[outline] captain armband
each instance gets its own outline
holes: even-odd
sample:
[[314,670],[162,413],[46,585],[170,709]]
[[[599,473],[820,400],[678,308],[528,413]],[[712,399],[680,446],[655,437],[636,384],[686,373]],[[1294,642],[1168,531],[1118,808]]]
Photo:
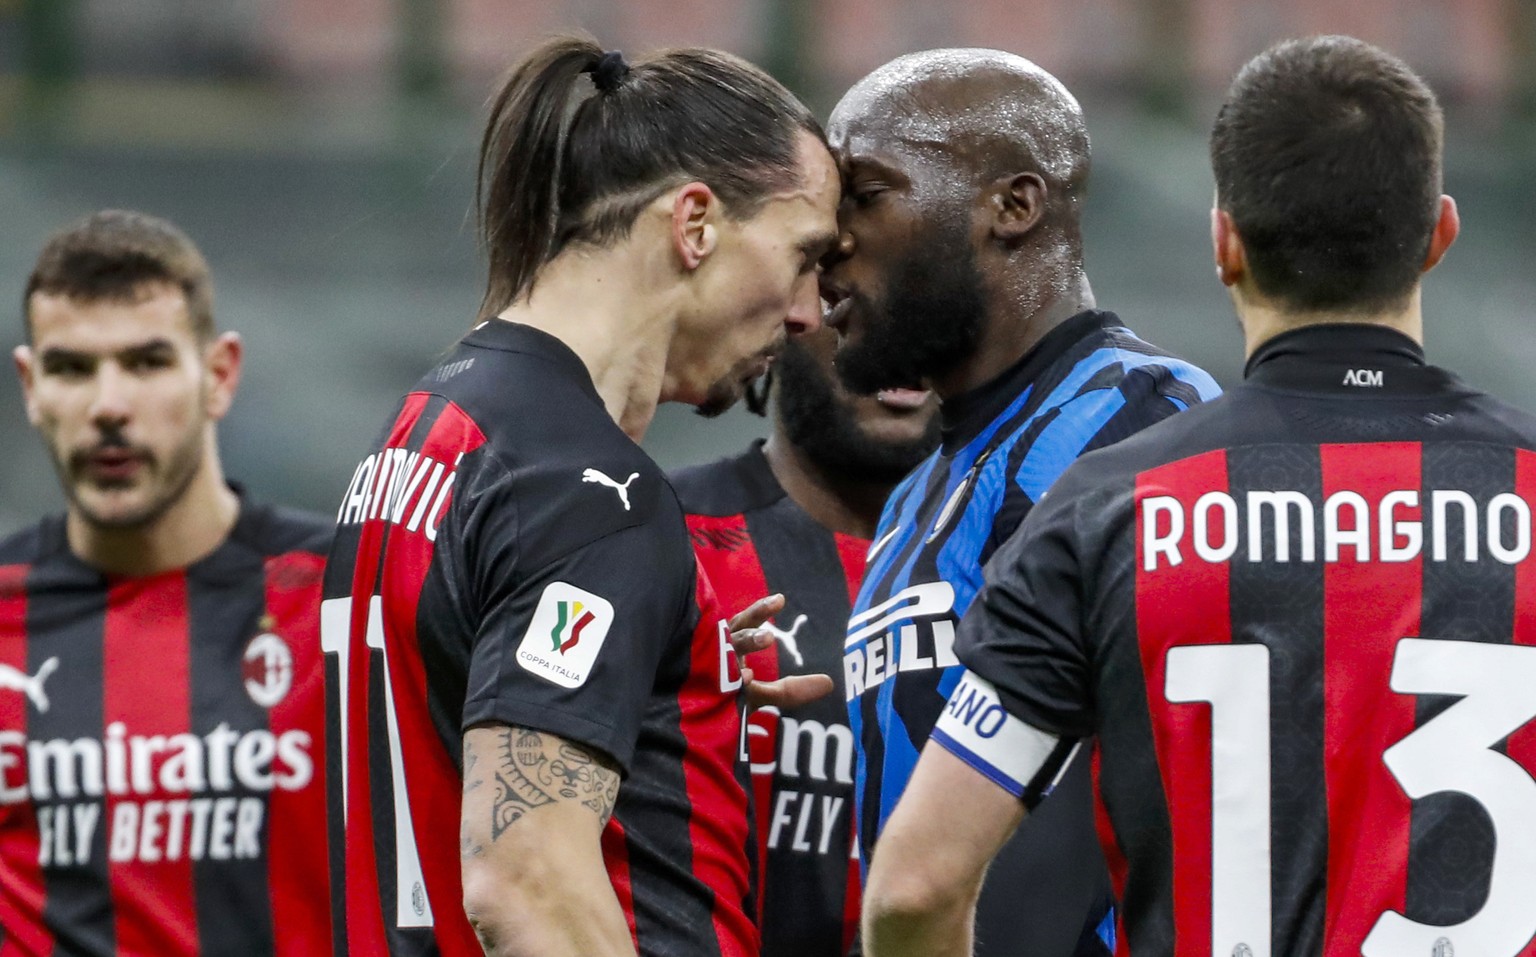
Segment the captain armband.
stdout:
[[945,749],[1018,798],[1032,811],[1054,789],[1084,743],[1078,739],[1065,739],[1032,726],[1007,712],[993,684],[967,670],[949,699],[931,735]]

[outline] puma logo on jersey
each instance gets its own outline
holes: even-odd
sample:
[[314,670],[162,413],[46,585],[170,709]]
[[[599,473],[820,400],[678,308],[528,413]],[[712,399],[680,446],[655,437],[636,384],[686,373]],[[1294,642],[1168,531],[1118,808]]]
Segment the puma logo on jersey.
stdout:
[[628,486],[638,478],[638,472],[631,473],[627,480],[621,484],[617,482],[601,471],[593,468],[586,468],[582,475],[581,482],[600,484],[614,489],[619,496],[625,511],[629,511],[631,506],[628,494]]
[[804,666],[803,656],[799,650],[796,637],[799,630],[808,620],[807,614],[798,615],[791,628],[787,631],[780,629],[771,622],[764,623],[762,628],[773,636],[775,640],[782,644],[788,652],[794,659],[797,666]]
[[1362,387],[1383,387],[1384,383],[1383,372],[1379,370],[1363,369],[1352,369],[1346,371],[1343,381],[1343,385]]
[[22,692],[32,701],[40,713],[45,713],[49,710],[50,704],[43,682],[59,667],[59,659],[55,656],[47,659],[40,665],[38,673],[34,676],[30,676],[25,672],[10,665],[0,664],[0,689],[13,690]]

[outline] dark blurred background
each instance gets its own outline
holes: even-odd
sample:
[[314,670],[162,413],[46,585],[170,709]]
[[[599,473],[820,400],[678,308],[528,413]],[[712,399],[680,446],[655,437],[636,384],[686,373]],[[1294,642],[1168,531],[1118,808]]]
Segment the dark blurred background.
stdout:
[[[262,495],[331,512],[353,467],[403,389],[468,326],[478,303],[483,271],[472,230],[473,165],[484,100],[502,70],[542,36],[579,27],[631,55],[662,46],[706,44],[732,50],[767,66],[824,115],[847,85],[894,55],[937,46],[992,46],[1025,55],[1060,76],[1082,101],[1095,146],[1088,213],[1088,266],[1099,300],[1143,333],[1234,382],[1240,371],[1241,340],[1210,262],[1207,215],[1212,189],[1204,147],[1208,125],[1227,81],[1243,60],[1284,35],[1349,32],[1404,55],[1440,92],[1448,114],[1447,188],[1460,202],[1463,236],[1425,288],[1431,358],[1527,407],[1536,408],[1536,270],[1532,199],[1536,170],[1536,0],[954,0],[622,0],[0,0],[0,343],[8,350],[21,340],[20,291],[38,248],[52,230],[99,207],[134,207],[175,220],[202,246],[214,269],[219,324],[245,334],[249,357],[240,399],[221,432],[227,470]],[[0,534],[61,505],[42,446],[27,427],[14,383],[0,391]],[[675,407],[662,409],[645,445],[668,467],[731,452],[767,426],[741,409],[709,422]]]

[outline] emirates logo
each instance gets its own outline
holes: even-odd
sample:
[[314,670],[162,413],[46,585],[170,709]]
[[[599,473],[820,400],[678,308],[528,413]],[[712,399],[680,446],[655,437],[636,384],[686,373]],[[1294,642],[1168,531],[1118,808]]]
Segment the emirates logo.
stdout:
[[294,667],[292,653],[286,642],[272,630],[276,620],[269,614],[263,616],[259,625],[262,631],[249,642],[243,655],[243,668],[244,686],[251,699],[261,707],[271,709],[285,698],[292,687]]

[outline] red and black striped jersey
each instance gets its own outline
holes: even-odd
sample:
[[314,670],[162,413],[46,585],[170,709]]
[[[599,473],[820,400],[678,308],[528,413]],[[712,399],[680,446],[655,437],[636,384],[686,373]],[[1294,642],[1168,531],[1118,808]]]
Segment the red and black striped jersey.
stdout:
[[706,579],[698,572],[677,498],[656,464],[612,422],[580,359],[556,338],[528,327],[495,319],[476,328],[405,397],[390,427],[358,468],[342,504],[321,614],[337,746],[328,767],[345,807],[333,816],[333,852],[345,886],[332,886],[350,953],[474,955],[483,952],[462,909],[459,832],[463,730],[486,722],[531,728],[597,749],[617,761],[625,776],[601,844],[607,871],[644,957],[735,957],[757,953],[749,862],[747,790],[735,767],[741,737],[740,672]]
[[144,577],[106,576],[68,550],[63,516],[49,518],[0,545],[0,955],[308,955],[329,953],[332,939],[326,888],[323,693],[317,612],[330,527],[322,518],[245,501],[230,535],[215,551],[184,569]]
[[[747,737],[755,792],[763,957],[841,957],[849,952],[859,928],[859,876],[854,851],[853,739],[840,691],[781,715],[776,708],[757,709],[749,718]],[[842,643],[850,608],[862,576],[869,540],[832,531],[820,525],[788,496],[771,473],[759,442],[740,455],[674,473],[695,551],[726,611],[733,612],[770,593],[783,593],[787,603],[771,627],[776,646],[749,655],[747,661],[757,677],[768,681],[787,674],[830,674],[840,684]]]
[[1245,382],[1226,396],[1083,460],[1069,471],[989,565],[987,586],[956,640],[969,674],[952,697],[934,737],[1006,786],[1025,792],[1045,755],[1071,740],[1096,735],[1101,755],[1100,788],[1114,829],[1110,858],[1123,902],[1119,954],[1531,956],[1536,944],[1536,559],[1531,554],[1536,472],[1536,421],[1427,364],[1411,339],[1375,326],[1330,326],[1291,332],[1271,340],[1251,359]]

